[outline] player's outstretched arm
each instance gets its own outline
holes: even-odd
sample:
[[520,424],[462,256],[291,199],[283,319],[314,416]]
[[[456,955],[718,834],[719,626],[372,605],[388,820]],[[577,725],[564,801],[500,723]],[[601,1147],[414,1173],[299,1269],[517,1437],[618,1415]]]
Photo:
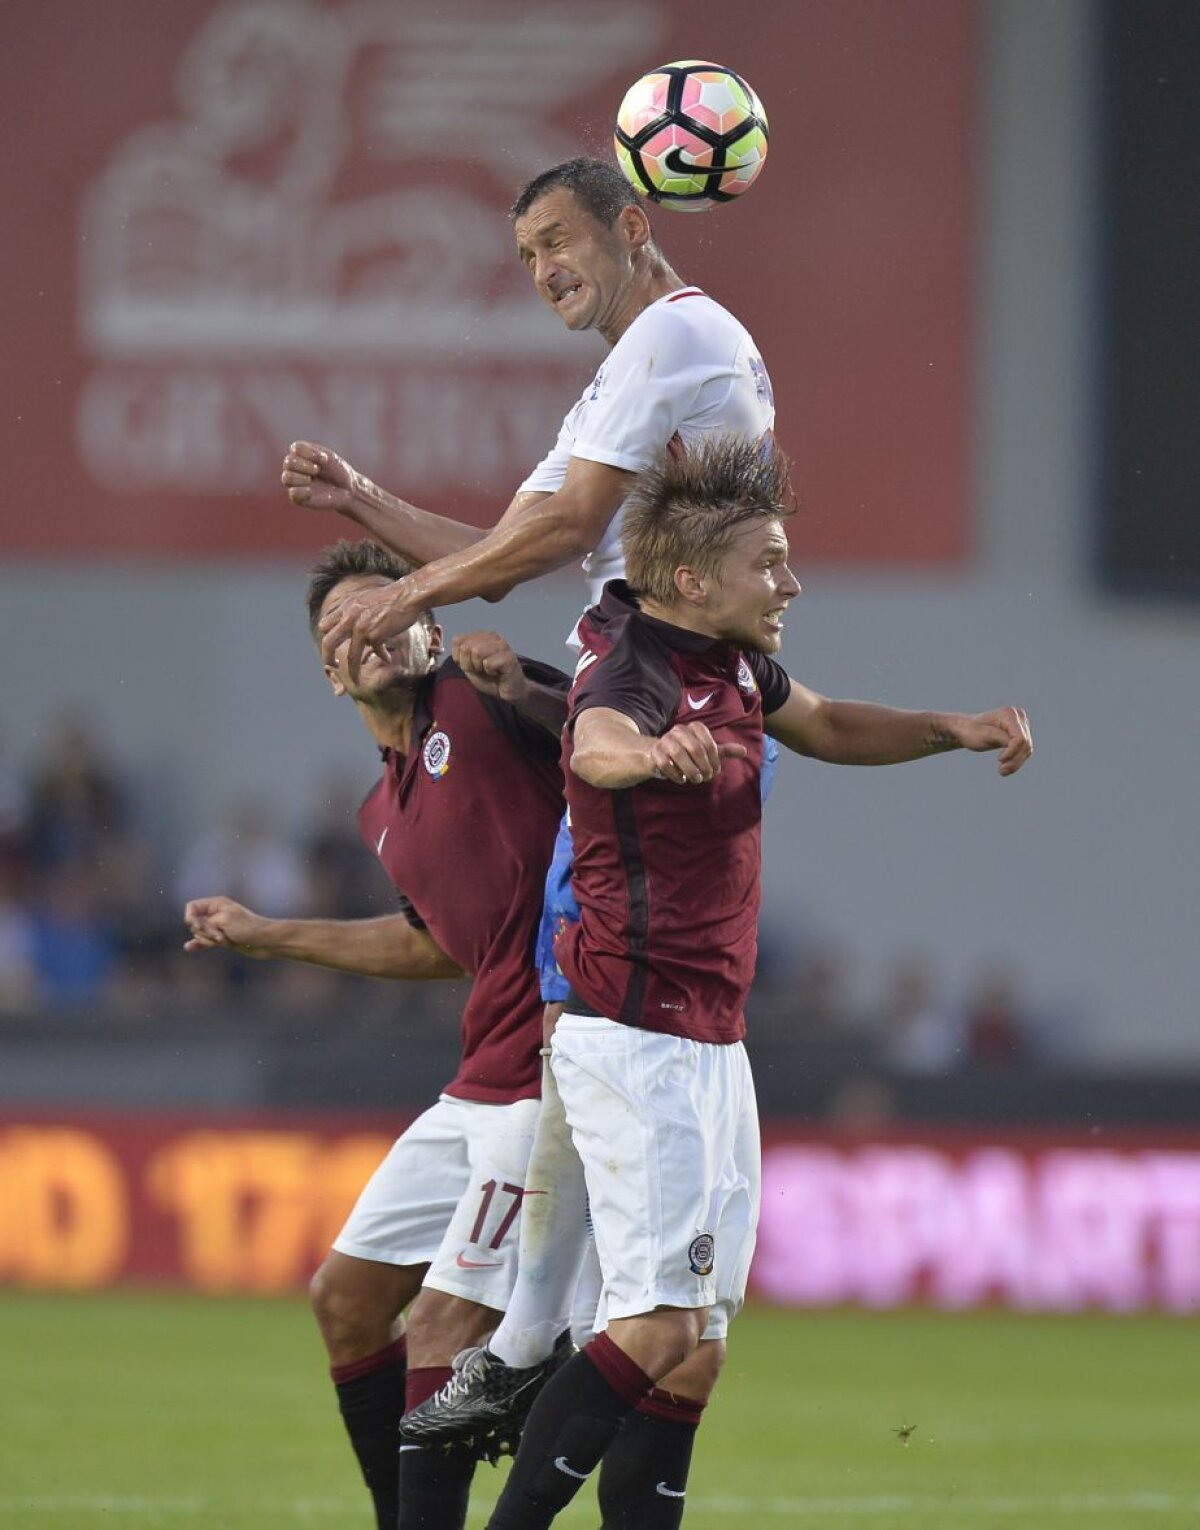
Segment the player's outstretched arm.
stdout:
[[480,631],[457,636],[451,642],[451,656],[477,690],[510,704],[531,720],[557,737],[565,724],[567,715],[567,694],[565,689],[555,688],[532,679],[526,673],[517,654],[502,636],[494,632]]
[[454,604],[474,597],[499,600],[514,587],[580,558],[597,544],[629,489],[633,474],[603,464],[572,457],[562,488],[550,495],[518,495],[495,528],[470,546],[426,564],[409,577],[377,590],[367,590],[343,602],[321,622],[322,648],[327,664],[347,637],[350,641],[345,662],[353,678],[366,651],[377,650],[412,624],[422,610]]
[[598,707],[586,709],[576,721],[571,767],[573,773],[593,786],[613,790],[634,786],[649,780],[662,779],[682,785],[702,785],[719,775],[724,759],[745,757],[747,750],[738,744],[718,744],[704,724],[697,722],[676,725],[659,738],[642,736],[634,719],[613,709]]
[[466,974],[436,944],[426,931],[415,929],[403,914],[360,920],[274,919],[261,916],[226,896],[190,900],[183,914],[191,934],[183,949],[189,953],[222,947],[259,960],[285,958],[365,976],[410,980],[455,979]]
[[422,509],[385,491],[333,450],[309,441],[294,441],[283,459],[281,480],[293,504],[343,515],[360,525],[372,538],[417,566],[459,551],[485,536],[480,529]]
[[853,765],[882,765],[900,763],[958,749],[999,753],[998,770],[1002,776],[1014,775],[1032,755],[1033,748],[1028,718],[1023,709],[1010,706],[978,714],[909,711],[869,703],[827,699],[794,681],[787,702],[764,720],[766,732],[794,751],[831,763]]

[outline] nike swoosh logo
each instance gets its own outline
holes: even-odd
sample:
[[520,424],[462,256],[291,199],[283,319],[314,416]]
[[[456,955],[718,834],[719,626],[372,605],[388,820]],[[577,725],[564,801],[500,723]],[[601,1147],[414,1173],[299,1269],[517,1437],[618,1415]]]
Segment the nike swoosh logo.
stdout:
[[695,699],[689,692],[687,695],[687,702],[689,707],[694,711],[701,710],[712,698],[716,691],[711,691],[699,699]]
[[495,1268],[500,1267],[501,1262],[497,1261],[491,1262],[480,1262],[467,1259],[461,1251],[457,1256],[456,1263],[461,1269],[476,1269]]
[[681,1499],[686,1496],[686,1492],[673,1490],[667,1487],[664,1482],[659,1482],[656,1487],[656,1491],[659,1495],[671,1498],[677,1498]]
[[383,830],[376,844],[376,851],[377,855],[382,853],[383,846],[390,829],[390,824],[383,829]]
[[579,1472],[572,1468],[567,1462],[565,1456],[560,1456],[555,1459],[554,1464],[558,1470],[578,1480],[586,1480],[590,1474],[587,1472]]

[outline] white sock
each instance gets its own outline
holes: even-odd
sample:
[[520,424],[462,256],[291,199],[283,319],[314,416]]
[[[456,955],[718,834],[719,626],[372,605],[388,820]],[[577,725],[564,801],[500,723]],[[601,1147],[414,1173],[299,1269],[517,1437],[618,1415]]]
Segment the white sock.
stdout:
[[602,1290],[603,1279],[594,1238],[589,1231],[582,1268],[576,1286],[571,1306],[570,1321],[571,1338],[578,1349],[583,1349],[595,1335],[597,1310]]
[[488,1343],[489,1351],[508,1366],[525,1369],[549,1357],[557,1337],[568,1325],[573,1298],[587,1241],[586,1218],[587,1199],[582,1164],[574,1148],[561,1101],[548,1062],[543,1065],[542,1101],[526,1178],[526,1194],[521,1208],[518,1275],[504,1318]]

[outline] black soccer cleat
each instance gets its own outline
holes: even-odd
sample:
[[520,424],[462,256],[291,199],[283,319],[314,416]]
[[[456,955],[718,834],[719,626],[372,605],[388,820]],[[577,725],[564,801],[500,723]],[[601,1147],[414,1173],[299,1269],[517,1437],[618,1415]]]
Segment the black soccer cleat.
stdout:
[[428,1444],[473,1441],[485,1457],[494,1460],[499,1454],[514,1453],[527,1417],[544,1383],[575,1351],[568,1334],[560,1337],[550,1358],[529,1368],[513,1368],[503,1363],[484,1347],[464,1351],[454,1359],[455,1374],[442,1388],[402,1417],[399,1428],[400,1439],[408,1443]]

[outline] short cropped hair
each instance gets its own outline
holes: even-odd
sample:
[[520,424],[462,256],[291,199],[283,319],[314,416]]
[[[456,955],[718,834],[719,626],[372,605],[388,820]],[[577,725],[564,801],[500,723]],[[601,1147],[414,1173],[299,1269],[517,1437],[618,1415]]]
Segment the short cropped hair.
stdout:
[[[326,548],[312,570],[307,591],[307,605],[310,631],[317,636],[323,606],[331,591],[346,579],[365,577],[381,577],[389,581],[396,581],[414,572],[414,566],[378,543],[365,539],[357,541],[342,539]],[[431,608],[419,613],[419,619],[432,628],[437,617]]]
[[658,464],[640,474],[627,501],[621,534],[628,582],[636,592],[664,605],[673,605],[679,594],[673,578],[678,567],[687,566],[704,575],[716,575],[737,533],[751,522],[786,517],[794,512],[789,461],[770,434],[756,440],[730,433],[706,438],[690,448],[666,454]]
[[578,157],[563,162],[544,171],[527,183],[510,209],[510,218],[514,221],[523,216],[540,196],[560,186],[570,191],[594,219],[609,228],[625,207],[643,205],[643,200],[615,166],[598,159]]

